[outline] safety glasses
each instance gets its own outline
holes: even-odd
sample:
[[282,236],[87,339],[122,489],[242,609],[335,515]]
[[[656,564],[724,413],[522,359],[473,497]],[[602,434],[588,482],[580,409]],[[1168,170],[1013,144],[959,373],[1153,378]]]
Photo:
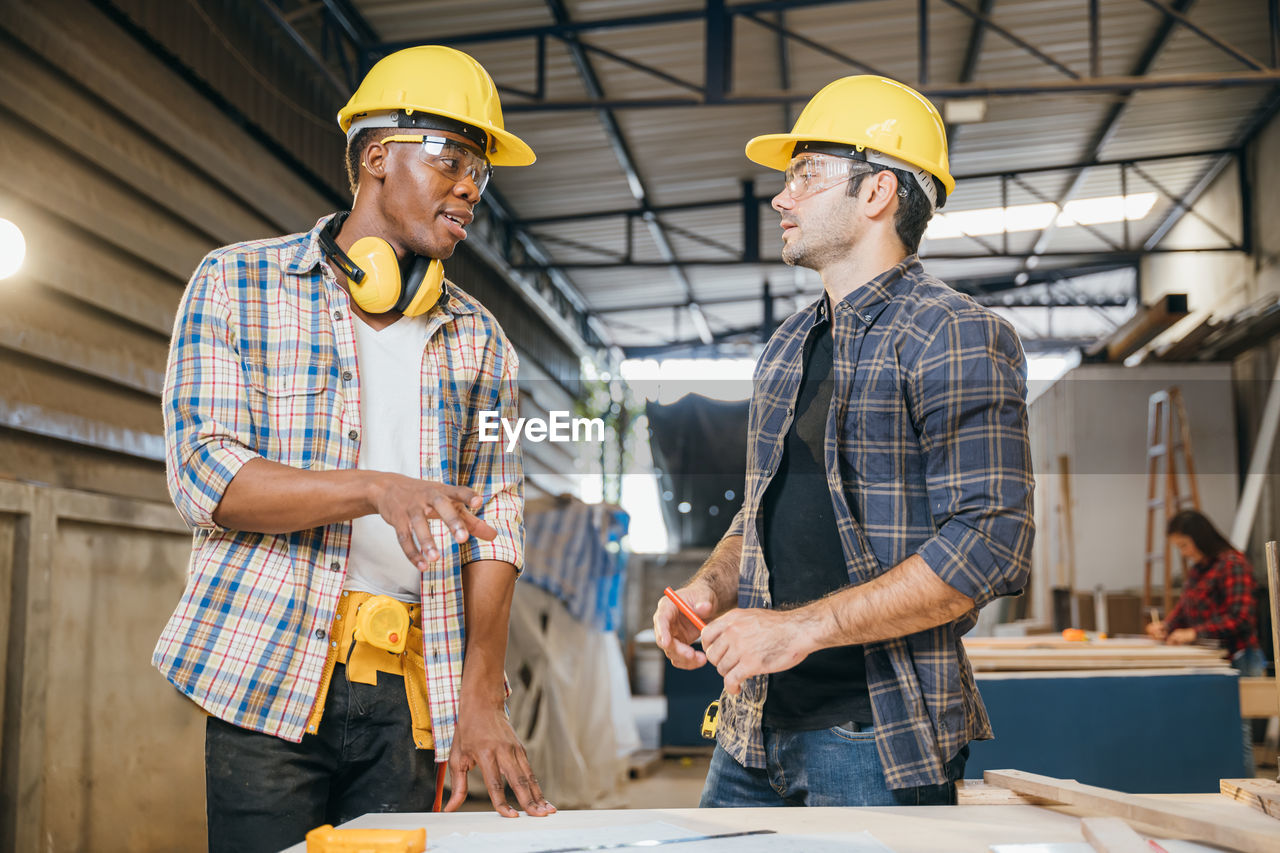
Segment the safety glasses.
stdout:
[[859,175],[867,174],[874,170],[857,161],[846,158],[817,153],[806,153],[793,158],[785,169],[784,177],[786,188],[794,199],[799,200],[845,183]]
[[492,168],[486,157],[473,151],[462,144],[448,138],[418,134],[397,134],[382,139],[381,144],[392,142],[419,143],[418,153],[420,161],[432,168],[454,183],[460,182],[465,178],[470,178],[479,193],[483,193],[491,176]]

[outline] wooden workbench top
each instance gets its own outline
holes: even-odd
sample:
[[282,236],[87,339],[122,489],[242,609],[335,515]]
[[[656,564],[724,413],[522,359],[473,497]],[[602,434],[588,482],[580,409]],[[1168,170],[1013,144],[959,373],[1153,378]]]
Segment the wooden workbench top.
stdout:
[[[1021,805],[969,805],[948,807],[694,809],[566,811],[547,818],[504,819],[491,812],[366,815],[343,826],[373,828],[427,828],[428,841],[456,833],[522,833],[665,822],[705,834],[727,833],[753,829],[771,829],[781,833],[804,834],[866,831],[897,853],[988,853],[991,844],[1046,842],[1084,842],[1079,817],[1088,815],[1070,808]],[[1216,794],[1160,796],[1160,800],[1174,799],[1208,805],[1233,821],[1275,830],[1280,851],[1280,822],[1245,805]],[[305,853],[304,843],[288,848],[287,853]]]

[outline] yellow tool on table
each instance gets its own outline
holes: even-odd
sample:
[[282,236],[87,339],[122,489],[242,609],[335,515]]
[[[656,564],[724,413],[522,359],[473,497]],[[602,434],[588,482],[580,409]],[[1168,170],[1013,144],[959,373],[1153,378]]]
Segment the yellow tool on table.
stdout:
[[374,829],[336,829],[331,825],[323,825],[308,832],[306,838],[306,853],[423,853],[426,849],[426,828],[410,830]]

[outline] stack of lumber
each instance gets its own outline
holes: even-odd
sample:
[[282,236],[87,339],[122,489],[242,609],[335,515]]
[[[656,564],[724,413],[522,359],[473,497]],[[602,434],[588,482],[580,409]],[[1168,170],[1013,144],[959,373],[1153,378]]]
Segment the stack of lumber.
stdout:
[[975,671],[1032,671],[1150,669],[1230,669],[1224,649],[1198,646],[1170,646],[1145,638],[1092,639],[1081,641],[1063,639],[1055,635],[1025,637],[967,638],[962,641]]

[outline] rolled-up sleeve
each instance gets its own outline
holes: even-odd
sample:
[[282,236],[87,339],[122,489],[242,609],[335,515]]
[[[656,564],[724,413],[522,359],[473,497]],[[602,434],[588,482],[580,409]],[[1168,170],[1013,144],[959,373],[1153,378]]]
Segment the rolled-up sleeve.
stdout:
[[1005,321],[987,310],[976,308],[947,315],[926,339],[910,379],[910,407],[925,456],[927,490],[936,531],[916,552],[942,580],[983,606],[997,596],[1019,594],[1029,578],[1034,525],[1032,503],[1034,485],[1027,426],[1025,360],[1017,336]]
[[[468,430],[459,482],[473,490],[485,500],[478,515],[497,530],[497,536],[492,542],[472,538],[459,547],[462,564],[485,560],[511,562],[519,572],[523,569],[524,541],[523,516],[523,465],[519,445],[507,453],[505,441],[479,442],[477,430]],[[494,383],[487,396],[503,422],[515,423],[518,418],[518,358],[514,349],[495,327],[490,352]],[[479,411],[472,411],[471,417],[478,419]]]
[[246,391],[220,259],[213,254],[204,259],[189,283],[179,307],[169,353],[162,396],[165,431],[167,485],[178,512],[189,525],[197,528],[218,529],[212,517],[229,483],[244,463],[259,455],[250,449],[251,421],[245,398]]

